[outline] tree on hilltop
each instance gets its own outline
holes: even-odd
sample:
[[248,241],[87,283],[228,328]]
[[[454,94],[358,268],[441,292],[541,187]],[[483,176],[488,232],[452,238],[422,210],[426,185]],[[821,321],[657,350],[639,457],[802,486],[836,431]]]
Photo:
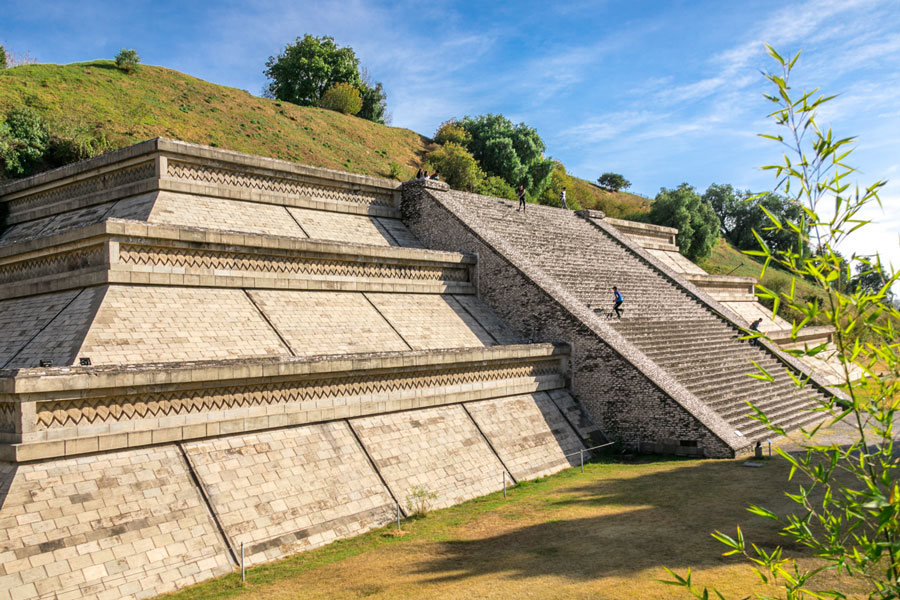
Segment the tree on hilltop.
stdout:
[[554,167],[553,161],[543,157],[545,145],[535,129],[521,123],[516,126],[502,115],[487,114],[476,117],[465,117],[455,123],[468,133],[471,139],[466,146],[487,174],[501,177],[511,186],[524,185],[530,197],[538,197],[546,187]]
[[632,184],[620,174],[608,172],[602,174],[597,181],[600,188],[612,192],[617,192],[623,189],[627,189]]
[[359,61],[351,47],[339,47],[331,36],[316,37],[306,33],[303,38],[296,38],[294,43],[286,45],[282,53],[267,60],[265,74],[270,81],[264,91],[266,96],[304,106],[315,106],[319,104],[326,92],[339,84],[348,84],[358,90],[362,105],[358,115],[369,120],[380,123],[385,123],[386,97],[381,83],[371,81],[366,73],[360,74]]
[[139,64],[141,59],[136,50],[122,48],[115,58],[116,67],[124,72],[129,74],[137,70]]
[[719,235],[720,223],[712,207],[697,194],[692,186],[684,183],[672,191],[663,187],[653,202],[648,218],[651,223],[679,229],[677,240],[680,252],[693,261],[708,258]]

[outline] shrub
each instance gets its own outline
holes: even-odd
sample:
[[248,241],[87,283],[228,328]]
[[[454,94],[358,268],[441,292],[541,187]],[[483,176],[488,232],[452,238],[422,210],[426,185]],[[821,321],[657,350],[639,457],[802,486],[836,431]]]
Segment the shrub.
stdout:
[[517,198],[515,189],[499,176],[490,176],[482,180],[476,187],[476,192],[483,195],[512,200],[516,200]]
[[458,124],[456,119],[451,119],[441,124],[434,136],[434,141],[439,144],[444,144],[448,142],[452,142],[465,147],[471,142],[472,138],[471,134]]
[[0,44],[0,69],[4,69],[7,68],[7,54],[5,48]]
[[344,114],[356,115],[362,109],[362,100],[357,88],[347,83],[337,83],[326,91],[319,102],[320,107],[340,112]]
[[429,490],[427,486],[423,485],[411,486],[406,499],[407,512],[410,516],[417,517],[424,517],[431,510],[433,503],[437,498],[437,493]]
[[473,156],[464,147],[452,142],[448,142],[439,149],[429,154],[426,160],[426,165],[429,170],[440,171],[442,177],[452,188],[467,191],[474,191],[483,176]]
[[115,58],[116,67],[126,73],[131,73],[136,71],[141,60],[136,50],[122,48]]
[[390,161],[388,164],[390,177],[393,179],[400,180],[402,175],[402,167],[398,162],[394,161]]
[[43,160],[49,144],[49,135],[47,127],[40,113],[29,108],[13,109],[8,113],[5,120],[0,126],[0,166],[7,177],[17,177],[29,175]]

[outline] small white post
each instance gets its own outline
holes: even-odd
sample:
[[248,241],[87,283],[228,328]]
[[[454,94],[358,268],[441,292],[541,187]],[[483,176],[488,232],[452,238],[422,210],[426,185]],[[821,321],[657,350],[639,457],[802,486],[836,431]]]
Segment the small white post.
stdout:
[[507,497],[507,490],[506,477],[506,473],[505,469],[502,473],[503,479],[503,489],[504,499],[508,498]]
[[400,531],[401,527],[401,513],[400,509],[399,500],[396,504],[396,512],[397,530]]
[[241,542],[241,575],[242,583],[245,582],[245,571],[244,548],[244,542]]
[[584,450],[580,448],[580,458],[581,468],[581,472],[584,473]]

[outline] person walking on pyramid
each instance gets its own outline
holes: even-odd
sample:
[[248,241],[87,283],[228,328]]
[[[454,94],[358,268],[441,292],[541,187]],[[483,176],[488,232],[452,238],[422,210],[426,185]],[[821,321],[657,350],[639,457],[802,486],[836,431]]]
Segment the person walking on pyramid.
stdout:
[[614,304],[613,309],[620,320],[621,318],[621,311],[620,307],[623,303],[624,299],[622,295],[618,290],[616,286],[613,286],[614,298]]

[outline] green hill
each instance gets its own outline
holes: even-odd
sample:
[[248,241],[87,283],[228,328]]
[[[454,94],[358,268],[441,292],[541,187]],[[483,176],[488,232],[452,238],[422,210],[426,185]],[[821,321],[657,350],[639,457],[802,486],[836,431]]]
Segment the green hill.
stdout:
[[[0,71],[0,114],[27,105],[41,113],[55,134],[100,142],[99,147],[110,150],[160,136],[237,151],[374,176],[391,177],[390,162],[400,165],[400,178],[410,178],[423,163],[425,154],[436,147],[429,138],[407,129],[384,126],[336,112],[257,97],[245,91],[214,84],[166,68],[144,65],[130,75],[116,69],[113,62],[103,60],[69,65],[31,64]],[[616,217],[646,211],[650,200],[629,193],[607,193],[590,182],[570,176],[570,195],[587,208],[599,208]]]
[[53,130],[106,138],[110,150],[160,136],[238,151],[375,176],[390,177],[389,161],[401,164],[404,176],[412,175],[421,163],[431,141],[408,129],[388,127],[328,110],[294,105],[256,97],[245,91],[214,84],[165,68],[143,65],[135,73],[128,75],[116,69],[110,60],[66,65],[36,64],[0,70],[0,112],[27,105],[41,112]]

